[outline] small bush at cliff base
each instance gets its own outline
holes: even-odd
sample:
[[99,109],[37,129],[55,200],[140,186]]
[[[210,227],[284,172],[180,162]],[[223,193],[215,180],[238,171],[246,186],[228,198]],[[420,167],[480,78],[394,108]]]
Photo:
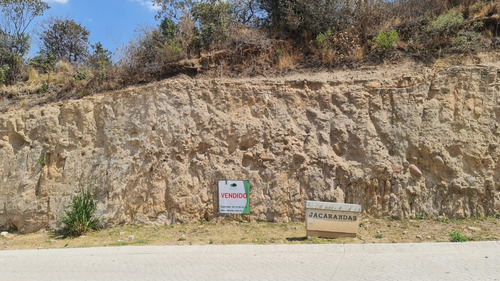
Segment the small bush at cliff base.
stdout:
[[97,229],[99,223],[99,219],[94,216],[96,208],[96,202],[93,197],[90,191],[82,189],[80,194],[74,197],[73,197],[71,205],[68,210],[67,209],[62,217],[62,221],[65,225],[63,231],[65,235],[72,236],[79,236],[92,229]]

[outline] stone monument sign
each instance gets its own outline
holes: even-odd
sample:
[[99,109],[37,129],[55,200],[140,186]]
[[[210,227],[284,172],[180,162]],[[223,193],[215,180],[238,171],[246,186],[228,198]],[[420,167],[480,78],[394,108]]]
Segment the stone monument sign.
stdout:
[[305,201],[307,237],[312,237],[334,238],[343,237],[356,237],[358,229],[358,218],[361,212],[361,206],[356,204],[333,203],[329,202],[311,201]]

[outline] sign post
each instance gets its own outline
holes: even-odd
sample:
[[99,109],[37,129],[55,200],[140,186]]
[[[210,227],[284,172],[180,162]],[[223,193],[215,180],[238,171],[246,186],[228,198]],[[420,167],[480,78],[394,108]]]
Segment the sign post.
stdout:
[[218,182],[219,200],[219,213],[224,214],[250,214],[250,206],[249,202],[250,196],[250,185],[248,180],[242,180],[236,181],[224,180]]

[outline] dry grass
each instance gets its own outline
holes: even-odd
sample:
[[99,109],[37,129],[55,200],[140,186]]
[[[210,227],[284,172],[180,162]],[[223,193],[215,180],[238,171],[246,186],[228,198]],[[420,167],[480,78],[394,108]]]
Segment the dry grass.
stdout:
[[468,219],[449,219],[442,217],[437,218],[429,218],[410,220],[366,219],[362,219],[362,226],[359,232],[360,239],[368,243],[400,243],[423,242],[450,242],[450,233],[453,231],[458,231],[462,233],[472,241],[500,240],[500,219],[495,217]]
[[472,4],[469,8],[469,12],[471,13],[471,18],[474,19],[486,17],[490,15],[498,14],[500,11],[500,3],[494,2],[485,2],[479,1],[473,5]]
[[305,238],[305,223],[283,223],[222,221],[218,223],[214,222],[158,226],[120,226],[93,232],[78,238],[62,238],[47,232],[40,232],[26,235],[10,234],[6,237],[0,238],[0,249],[6,250],[17,249],[97,247],[102,246],[147,245],[195,245],[218,244],[276,244],[345,243],[394,243],[425,242],[449,242],[451,231],[459,231],[472,241],[493,240],[500,240],[500,218],[493,217],[456,220],[451,220],[444,218],[405,220],[375,219],[365,216],[359,220],[360,227],[356,238],[327,239],[317,238]]
[[286,44],[284,48],[285,49],[278,49],[276,50],[277,58],[276,66],[275,67],[278,72],[281,72],[287,69],[295,69],[300,62],[302,61],[303,57],[302,51],[291,47],[290,44]]
[[111,89],[117,89],[121,88],[121,81],[122,73],[116,71],[116,68],[109,68],[106,73],[107,77],[103,79],[93,70],[87,67],[82,67],[78,68],[67,62],[59,61],[53,71],[46,73],[40,73],[34,68],[27,69],[27,76],[25,81],[20,81],[13,85],[5,86],[0,84],[0,112],[18,108],[29,107],[66,99],[79,98]]

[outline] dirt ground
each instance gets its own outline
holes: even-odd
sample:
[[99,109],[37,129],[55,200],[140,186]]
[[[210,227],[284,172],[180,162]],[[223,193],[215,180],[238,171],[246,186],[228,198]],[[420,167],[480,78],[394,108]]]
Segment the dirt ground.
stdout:
[[45,231],[23,235],[12,233],[7,234],[0,237],[0,250],[66,248],[134,245],[193,245],[216,244],[274,244],[349,243],[408,243],[431,242],[449,242],[452,238],[451,233],[459,234],[467,240],[472,241],[500,240],[500,215],[493,217],[455,220],[440,217],[405,220],[377,219],[365,216],[360,218],[358,234],[356,238],[325,239],[305,236],[305,224],[297,222],[289,223],[250,222],[227,221],[157,226],[134,226],[128,225],[115,227],[92,232],[77,238],[65,238],[53,233]]

